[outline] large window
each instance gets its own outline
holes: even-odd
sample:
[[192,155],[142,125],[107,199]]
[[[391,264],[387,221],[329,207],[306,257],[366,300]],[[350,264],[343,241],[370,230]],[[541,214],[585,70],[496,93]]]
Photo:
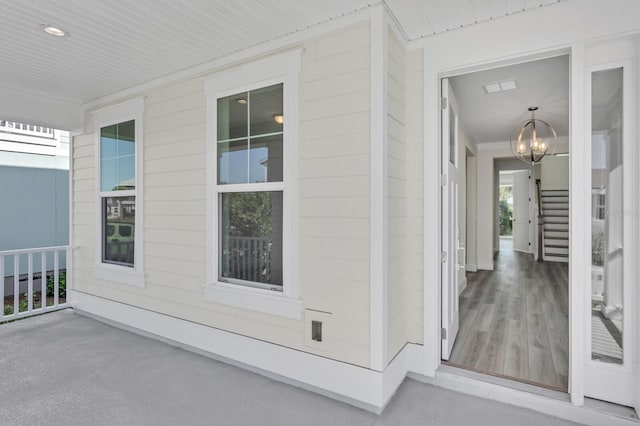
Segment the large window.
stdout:
[[217,99],[217,187],[219,211],[218,220],[219,226],[218,277],[219,281],[266,288],[282,292],[283,278],[282,274],[283,246],[283,122],[283,83],[234,94]]
[[298,296],[295,240],[296,205],[294,198],[296,185],[295,176],[295,148],[297,143],[298,99],[298,77],[301,61],[301,50],[295,50],[235,67],[215,74],[205,82],[207,97],[207,135],[208,202],[207,283],[204,290],[206,300],[214,302],[296,319],[301,319],[303,305]]
[[128,102],[109,107],[94,113],[94,120],[96,139],[96,189],[97,193],[96,214],[96,275],[101,278],[140,286],[144,284],[142,269],[141,204],[142,126],[143,99],[135,99]]

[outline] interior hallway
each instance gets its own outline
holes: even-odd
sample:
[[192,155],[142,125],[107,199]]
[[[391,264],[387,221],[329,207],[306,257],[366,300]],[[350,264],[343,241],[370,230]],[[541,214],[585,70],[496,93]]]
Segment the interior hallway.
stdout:
[[535,262],[532,255],[514,251],[511,239],[501,239],[500,251],[496,259],[494,271],[481,271],[467,274],[468,284],[460,297],[460,328],[449,362],[460,366],[507,377],[560,390],[567,391],[568,373],[568,264],[555,262]]

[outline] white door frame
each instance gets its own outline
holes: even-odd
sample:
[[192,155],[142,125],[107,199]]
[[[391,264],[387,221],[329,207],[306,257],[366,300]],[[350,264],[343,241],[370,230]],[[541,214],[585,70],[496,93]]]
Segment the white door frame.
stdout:
[[[571,68],[570,133],[571,137],[570,178],[572,190],[570,196],[571,209],[569,290],[570,310],[569,390],[573,404],[580,406],[584,404],[585,369],[584,320],[586,289],[577,283],[586,283],[590,262],[586,249],[592,247],[585,231],[586,221],[579,218],[579,208],[588,205],[588,181],[587,144],[583,143],[589,137],[585,132],[585,79],[584,75],[585,55],[585,42],[595,40],[609,38],[622,34],[639,34],[640,28],[637,20],[640,4],[634,0],[620,0],[619,7],[611,8],[609,4],[595,0],[583,0],[578,7],[581,13],[576,13],[576,3],[562,2],[555,5],[493,21],[488,25],[476,25],[426,38],[412,43],[412,48],[423,48],[423,84],[424,198],[423,269],[424,273],[423,324],[424,353],[418,373],[434,378],[441,363],[440,352],[440,269],[439,264],[441,233],[439,209],[432,209],[432,203],[439,198],[440,150],[439,119],[440,79],[452,75],[469,72],[561,54],[570,53]],[[526,29],[536,22],[545,22],[545,31],[532,36]],[[640,408],[640,384],[635,401]],[[634,302],[640,304],[640,296],[636,295]],[[508,37],[496,37],[496,34],[508,34]]]
[[[439,150],[442,155],[441,163],[442,173],[441,208],[442,228],[448,230],[442,239],[442,257],[441,264],[443,281],[441,289],[442,299],[441,305],[442,319],[441,327],[443,332],[441,344],[441,355],[443,359],[449,360],[459,328],[459,285],[458,275],[460,271],[458,250],[459,246],[459,149],[460,149],[458,136],[459,120],[459,108],[453,91],[447,79],[441,79],[441,90],[443,94],[443,102],[447,103],[441,110],[442,143],[443,149]],[[453,154],[451,150],[451,142],[452,138],[454,142]],[[452,127],[451,119],[455,120]]]
[[[638,181],[638,171],[639,151],[637,147],[637,129],[632,129],[637,121],[638,109],[633,105],[637,98],[637,69],[633,66],[640,53],[635,51],[638,47],[627,40],[615,40],[587,50],[584,72],[586,93],[584,101],[586,107],[585,134],[591,136],[591,77],[593,72],[619,68],[623,68],[623,140],[624,158],[623,162],[624,232],[624,251],[623,296],[624,300],[623,321],[623,365],[618,365],[599,362],[591,360],[591,327],[590,308],[584,313],[585,329],[584,337],[585,355],[585,394],[601,399],[612,398],[612,401],[625,405],[633,405],[638,395],[634,395],[633,376],[635,370],[637,383],[637,367],[634,363],[638,356],[637,339],[638,329],[637,312],[640,307],[638,303],[637,279],[633,280],[639,273],[636,260],[639,252],[638,224],[637,215],[628,212],[636,212],[640,196],[635,185]],[[591,293],[587,291],[585,305],[591,305]],[[587,162],[591,165],[591,151],[587,150]],[[591,237],[591,226],[585,234]],[[591,248],[588,246],[587,254],[591,257]]]

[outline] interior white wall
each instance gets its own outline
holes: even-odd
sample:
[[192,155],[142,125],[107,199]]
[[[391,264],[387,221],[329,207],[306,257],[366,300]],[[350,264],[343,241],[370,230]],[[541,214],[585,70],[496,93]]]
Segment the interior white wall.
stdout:
[[466,180],[467,195],[466,200],[466,270],[472,272],[477,270],[477,224],[476,226],[477,216],[477,156],[468,156],[466,160],[467,161]]
[[541,162],[541,190],[564,190],[569,189],[569,156],[545,156]]
[[[468,233],[466,220],[467,216],[467,167],[467,146],[471,143],[462,128],[461,120],[459,120],[460,126],[458,133],[459,140],[458,157],[458,180],[459,184],[458,189],[458,226],[459,246],[464,249],[466,254],[467,240],[467,233]],[[465,272],[463,269],[458,275],[458,284],[461,285],[465,279]]]

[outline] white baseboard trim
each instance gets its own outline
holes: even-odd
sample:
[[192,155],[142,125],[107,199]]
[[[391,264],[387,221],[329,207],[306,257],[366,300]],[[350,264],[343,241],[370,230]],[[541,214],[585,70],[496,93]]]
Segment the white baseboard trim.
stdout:
[[467,278],[466,277],[459,283],[458,288],[458,294],[460,294],[466,289],[468,282]]
[[419,364],[423,347],[408,343],[382,372],[345,363],[229,332],[76,291],[70,290],[71,305],[77,313],[88,316],[135,333],[154,338],[269,377],[299,387],[342,401],[363,409],[380,414],[410,370],[421,371]]
[[481,270],[490,270],[490,271],[494,270],[494,263],[492,262],[490,263],[484,263],[478,264],[478,269]]
[[407,375],[412,379],[462,393],[492,400],[511,405],[525,408],[581,424],[596,426],[602,425],[615,426],[637,426],[637,420],[627,417],[621,417],[611,413],[583,406],[579,407],[572,404],[567,393],[565,399],[549,396],[477,379],[442,368],[436,371],[435,377],[429,377],[411,372]]

